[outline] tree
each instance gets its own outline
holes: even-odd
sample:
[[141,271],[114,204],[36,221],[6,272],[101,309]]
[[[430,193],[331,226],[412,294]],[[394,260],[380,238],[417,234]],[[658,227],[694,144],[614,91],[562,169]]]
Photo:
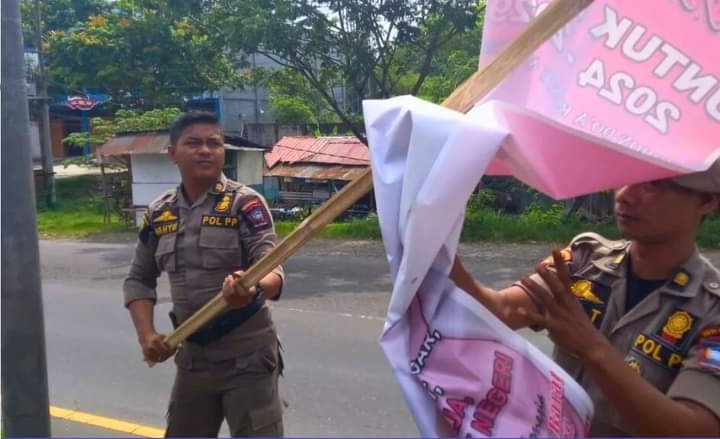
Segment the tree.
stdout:
[[176,107],[168,107],[170,108],[157,109],[144,112],[133,110],[118,110],[115,114],[113,118],[108,120],[98,117],[91,120],[91,129],[90,133],[78,132],[72,133],[62,141],[71,145],[81,147],[89,143],[99,146],[106,143],[114,134],[135,132],[167,130],[173,122],[181,113],[180,109]]
[[296,70],[285,68],[273,71],[258,68],[253,74],[257,81],[269,89],[269,102],[270,108],[278,121],[284,123],[293,123],[297,124],[312,123],[316,125],[323,123],[334,123],[339,120],[332,109],[323,99],[322,95]]
[[472,75],[477,70],[478,66],[484,16],[479,7],[475,25],[462,34],[455,36],[452,41],[439,51],[432,62],[431,71],[419,90],[418,95],[427,100],[438,103],[442,101],[452,93],[461,83]]
[[218,89],[224,85],[237,85],[241,82],[236,66],[223,47],[193,24],[206,12],[207,2],[200,0],[173,1],[167,0],[118,0],[102,10],[84,17],[90,9],[81,14],[76,11],[74,17],[85,20],[76,23],[70,28],[50,29],[45,38],[50,77],[54,82],[63,84],[67,89],[100,91],[112,95],[114,102],[123,105],[157,106],[180,105],[186,97],[205,91]]
[[[360,102],[367,98],[385,98],[402,93],[417,94],[432,70],[434,57],[457,37],[476,25],[481,8],[476,0],[429,0],[425,1],[387,0],[348,1],[338,0],[220,0],[213,3],[204,26],[207,31],[213,30],[220,34],[228,47],[243,53],[261,53],[278,63],[301,74],[357,137],[364,139],[361,126],[353,115],[360,113]],[[353,98],[353,102],[341,104],[334,92],[342,84]],[[409,77],[407,72],[414,72],[415,76]]]
[[[56,0],[48,1],[40,1],[41,25],[45,32],[54,31],[65,31],[86,22],[88,18],[94,15],[100,15],[107,12],[110,8],[110,4],[105,0]],[[22,0],[21,4],[22,24],[24,40],[25,46],[35,48],[35,6],[36,0]]]

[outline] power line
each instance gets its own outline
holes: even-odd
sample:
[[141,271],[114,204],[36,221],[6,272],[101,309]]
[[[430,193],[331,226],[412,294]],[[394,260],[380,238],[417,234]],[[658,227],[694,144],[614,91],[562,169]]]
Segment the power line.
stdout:
[[347,159],[357,161],[365,161],[366,159],[338,154],[331,153],[327,152],[314,152],[305,150],[305,149],[293,147],[286,145],[281,144],[277,144],[272,148],[284,148],[297,151],[304,152],[309,155],[301,158],[311,158],[316,156],[323,155],[331,157]]

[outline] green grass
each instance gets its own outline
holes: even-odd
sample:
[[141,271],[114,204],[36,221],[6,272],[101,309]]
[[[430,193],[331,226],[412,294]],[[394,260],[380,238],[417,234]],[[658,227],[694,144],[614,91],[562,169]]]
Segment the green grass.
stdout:
[[[563,244],[579,233],[593,231],[612,239],[619,236],[614,224],[588,224],[572,218],[565,222],[562,210],[555,208],[544,210],[534,207],[517,216],[503,214],[488,208],[471,208],[466,216],[462,237],[463,242],[527,242],[531,241]],[[100,194],[100,176],[80,176],[60,179],[56,181],[58,205],[54,210],[47,209],[40,201],[38,212],[38,231],[43,238],[81,238],[104,234],[134,231],[134,225],[125,225],[117,214],[113,215],[111,224],[103,224],[103,200]],[[377,217],[329,224],[320,235],[325,239],[339,239],[376,240],[381,239]],[[698,239],[699,246],[706,248],[720,248],[720,219],[716,214],[704,221]],[[290,221],[278,221],[275,227],[280,236],[287,236],[299,223]]]
[[103,219],[104,204],[100,189],[100,177],[93,175],[56,179],[56,195],[57,203],[54,209],[49,209],[45,204],[42,196],[38,196],[38,213],[37,218],[39,235],[44,238],[81,238],[99,234],[122,232],[133,230],[134,225],[126,226],[117,214],[113,215],[110,224],[104,224]]
[[[581,232],[594,231],[610,238],[616,238],[618,234],[613,225],[588,225],[577,222],[548,226],[530,223],[522,218],[503,214],[489,210],[483,210],[469,213],[466,218],[461,237],[462,242],[527,242],[531,241],[561,243],[565,243]],[[375,217],[365,220],[355,220],[350,222],[329,224],[322,232],[321,237],[329,239],[381,239],[378,221]],[[300,223],[287,221],[276,222],[276,229],[279,236],[286,236]]]
[[[367,219],[355,219],[351,221],[334,223],[328,224],[323,230],[320,236],[327,239],[346,239],[369,240],[379,240],[381,236],[378,222],[376,218],[371,218]],[[286,236],[296,228],[299,222],[291,221],[278,221],[275,224],[277,234],[282,237]]]
[[[614,224],[588,224],[572,218],[567,221],[560,221],[553,217],[546,218],[526,215],[512,216],[488,209],[479,209],[469,212],[466,216],[461,238],[461,242],[547,242],[563,245],[567,243],[576,235],[586,232],[596,232],[610,239],[619,239],[620,235]],[[356,220],[345,223],[334,223],[327,226],[320,235],[324,238],[335,239],[381,239],[377,218],[371,218],[366,220]],[[698,238],[698,244],[704,248],[720,248],[720,218],[714,216],[709,218],[703,223]],[[286,236],[297,226],[297,222],[281,221],[275,224],[279,236]]]

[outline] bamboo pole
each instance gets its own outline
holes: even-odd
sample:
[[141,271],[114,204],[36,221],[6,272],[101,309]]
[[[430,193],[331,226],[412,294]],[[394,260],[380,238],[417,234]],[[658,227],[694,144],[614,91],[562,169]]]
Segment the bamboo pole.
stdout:
[[[591,4],[593,0],[555,0],[517,37],[491,62],[473,75],[456,89],[442,104],[445,107],[466,113],[474,105],[501,83],[503,79],[517,67],[546,40],[570,21],[580,12]],[[268,253],[245,273],[242,284],[245,288],[249,288],[258,282],[273,269],[284,262],[329,223],[372,189],[372,170],[368,168],[357,178],[351,182],[305,220],[275,248]],[[173,349],[199,328],[226,309],[227,305],[220,293],[173,331],[164,340]]]

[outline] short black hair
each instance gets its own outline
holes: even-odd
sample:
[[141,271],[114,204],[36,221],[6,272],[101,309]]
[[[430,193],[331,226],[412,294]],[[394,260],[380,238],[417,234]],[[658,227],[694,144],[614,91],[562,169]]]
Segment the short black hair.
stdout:
[[176,145],[184,130],[191,125],[200,124],[220,125],[219,121],[213,113],[197,111],[190,111],[180,115],[172,124],[169,129],[170,139],[170,145]]

